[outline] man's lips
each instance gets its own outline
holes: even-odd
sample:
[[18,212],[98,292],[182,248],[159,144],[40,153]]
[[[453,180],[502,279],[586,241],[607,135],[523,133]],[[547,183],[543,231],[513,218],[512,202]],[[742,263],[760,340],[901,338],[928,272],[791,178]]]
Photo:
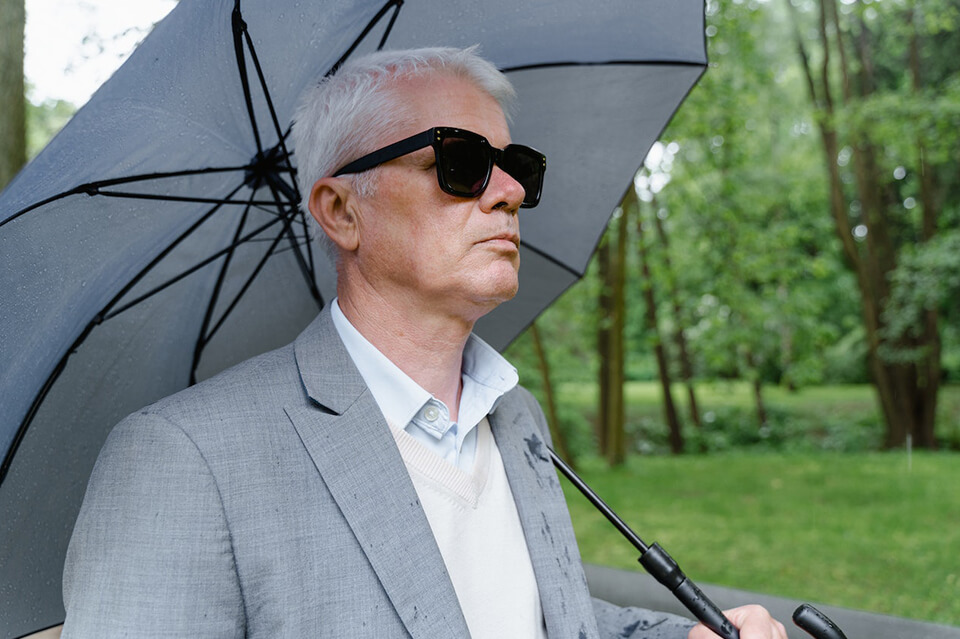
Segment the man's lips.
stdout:
[[494,235],[481,240],[481,243],[488,242],[497,243],[510,242],[515,248],[519,249],[520,239],[518,234],[506,232],[500,234]]

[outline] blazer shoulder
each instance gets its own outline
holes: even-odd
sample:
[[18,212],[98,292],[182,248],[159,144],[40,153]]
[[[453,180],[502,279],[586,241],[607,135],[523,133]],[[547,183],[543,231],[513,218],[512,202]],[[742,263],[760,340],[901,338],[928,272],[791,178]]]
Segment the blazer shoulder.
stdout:
[[162,399],[134,413],[130,417],[154,415],[189,432],[204,424],[230,423],[235,425],[261,422],[270,419],[270,415],[282,413],[283,407],[304,402],[306,398],[300,379],[292,344],[247,360],[197,384]]

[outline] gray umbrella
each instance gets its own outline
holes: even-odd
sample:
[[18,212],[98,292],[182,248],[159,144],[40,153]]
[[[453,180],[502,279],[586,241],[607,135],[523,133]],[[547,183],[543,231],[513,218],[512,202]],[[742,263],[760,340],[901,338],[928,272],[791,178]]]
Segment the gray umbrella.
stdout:
[[243,0],[182,0],[107,83],[0,196],[0,624],[0,636],[16,635],[61,622],[60,576],[65,549],[96,454],[111,426],[127,413],[250,356],[290,341],[333,293],[335,281],[328,261],[310,248],[293,175],[296,163],[285,143],[294,104],[303,87],[350,56],[380,47],[480,44],[482,53],[507,72],[520,93],[512,138],[544,150],[549,164],[541,206],[522,213],[521,293],[477,325],[482,336],[501,349],[582,274],[611,213],[647,151],[706,66],[702,0],[485,0],[327,0],[323,2]]

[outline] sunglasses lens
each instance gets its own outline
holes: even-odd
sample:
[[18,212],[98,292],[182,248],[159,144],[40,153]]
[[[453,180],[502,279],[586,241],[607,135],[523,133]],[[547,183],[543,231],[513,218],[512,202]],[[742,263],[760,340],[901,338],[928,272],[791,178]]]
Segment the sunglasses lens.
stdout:
[[528,207],[536,206],[539,202],[542,186],[544,163],[543,155],[530,148],[518,145],[510,145],[504,151],[502,165],[503,170],[521,185],[525,191],[523,206]]
[[488,185],[495,157],[498,166],[520,184],[525,192],[521,206],[528,208],[537,206],[541,194],[545,164],[544,156],[532,148],[521,145],[509,145],[502,151],[495,149],[482,137],[470,132],[453,129],[437,128],[440,135],[440,147],[435,147],[438,151],[438,177],[443,190],[455,196],[478,197]]
[[491,163],[491,148],[479,140],[451,137],[447,137],[443,140],[440,155],[440,174],[446,187],[452,194],[465,197],[474,197],[480,194],[486,185]]

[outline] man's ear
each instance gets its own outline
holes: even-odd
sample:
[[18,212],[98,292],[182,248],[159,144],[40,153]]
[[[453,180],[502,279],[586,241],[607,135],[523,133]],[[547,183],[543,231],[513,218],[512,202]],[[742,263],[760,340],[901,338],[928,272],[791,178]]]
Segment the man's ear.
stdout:
[[349,180],[335,177],[324,177],[314,183],[309,195],[308,209],[327,235],[341,250],[355,251],[359,243],[359,232],[356,212],[357,200]]

